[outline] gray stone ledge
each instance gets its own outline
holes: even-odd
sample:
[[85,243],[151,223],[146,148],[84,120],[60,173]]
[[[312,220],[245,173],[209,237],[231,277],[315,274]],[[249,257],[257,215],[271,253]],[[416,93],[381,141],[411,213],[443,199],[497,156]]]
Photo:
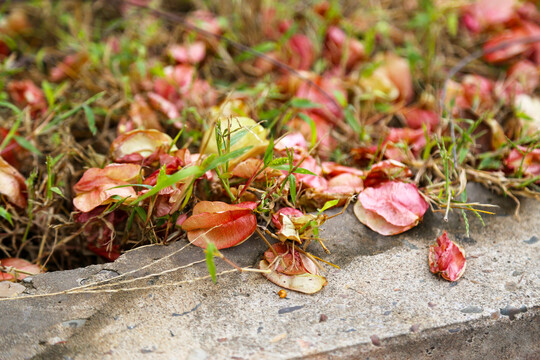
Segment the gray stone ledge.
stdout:
[[[340,266],[341,270],[327,267],[328,285],[319,293],[311,296],[290,292],[285,300],[276,295],[279,288],[254,273],[233,273],[219,278],[216,286],[209,281],[116,293],[78,294],[0,302],[0,359],[288,359],[295,358],[318,359],[463,359],[540,359],[540,340],[540,203],[523,199],[520,223],[513,216],[512,200],[497,197],[474,185],[469,191],[472,197],[484,202],[496,202],[501,205],[496,216],[485,217],[486,228],[474,216],[470,216],[470,237],[465,236],[464,220],[456,212],[446,224],[440,214],[428,213],[420,226],[400,236],[383,237],[359,224],[351,211],[326,223],[321,233],[332,253],[324,258]],[[41,274],[24,283],[29,295],[56,292],[128,272],[180,249],[186,243],[178,242],[167,246],[148,246],[127,253],[113,263],[68,271]],[[444,230],[464,247],[468,258],[467,270],[460,282],[450,283],[430,274],[427,262],[427,249]],[[207,271],[204,263],[179,271],[132,283],[124,287],[167,284],[206,275]],[[223,252],[241,266],[255,265],[265,246],[259,239],[254,238],[237,247]],[[189,248],[141,272],[137,276],[160,272],[205,258],[200,248]],[[311,248],[316,254],[323,255],[316,243]],[[230,268],[218,261],[218,271]]]

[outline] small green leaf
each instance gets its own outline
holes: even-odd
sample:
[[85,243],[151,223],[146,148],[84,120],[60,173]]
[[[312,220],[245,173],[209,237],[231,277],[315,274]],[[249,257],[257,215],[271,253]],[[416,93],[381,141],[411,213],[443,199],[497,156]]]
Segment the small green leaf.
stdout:
[[3,217],[5,219],[13,226],[13,224],[12,219],[10,214],[4,207],[0,206],[0,217]]
[[[281,164],[277,165],[271,165],[270,167],[277,170],[286,171],[290,171],[290,168],[288,164]],[[292,172],[295,173],[309,175],[318,176],[318,175],[304,168],[298,168]]]
[[336,200],[331,200],[326,202],[321,209],[318,209],[319,214],[320,214],[325,211],[337,205],[339,201],[338,199],[334,199]]
[[540,175],[533,177],[525,181],[517,186],[515,187],[520,188],[524,188],[530,185],[535,183],[540,180]]
[[303,113],[298,113],[299,117],[306,122],[307,122],[310,127],[311,132],[310,147],[310,149],[314,147],[317,141],[317,131],[315,123],[308,115]]
[[269,165],[268,164],[272,162],[273,156],[274,145],[274,141],[273,137],[271,137],[268,145],[265,151],[264,157],[264,161],[263,162],[265,167]]
[[[121,206],[123,205],[123,204],[129,197],[122,198],[118,196],[119,199],[116,199],[117,201],[113,203],[111,203],[111,206],[107,208],[104,212],[105,215],[111,213]],[[129,231],[129,227],[125,230]],[[134,212],[131,213],[134,214]],[[117,196],[116,194],[115,196]]]
[[310,226],[312,227],[312,232],[315,238],[318,238],[319,236],[319,229],[316,222],[314,221],[311,222],[314,223]]
[[83,105],[83,109],[87,120],[88,126],[92,134],[92,135],[96,135],[97,131],[97,129],[95,123],[95,117],[93,112],[91,108],[87,105]]
[[184,128],[182,128],[177,134],[173,140],[168,151],[168,153],[170,153],[176,144],[178,140],[182,134],[184,130]]
[[2,101],[0,101],[0,107],[6,107],[10,109],[17,115],[22,115],[22,111],[17,107],[13,104],[8,102]]
[[364,42],[365,52],[367,56],[369,56],[373,50],[374,48],[376,37],[376,30],[374,26],[367,31],[365,33],[364,38]]
[[5,137],[0,145],[0,151],[2,151],[8,144],[15,135],[16,132],[19,127],[22,120],[23,113],[15,106],[13,104],[1,101],[0,102],[0,107],[5,107],[9,108],[14,111],[17,115],[17,118],[15,122]]
[[63,198],[65,199],[65,197],[61,190],[57,187],[51,187],[51,191],[59,195]]
[[313,102],[308,99],[302,98],[292,98],[289,103],[292,107],[302,109],[320,108],[321,106],[320,104],[316,103]]
[[132,210],[130,214],[126,223],[126,230],[125,230],[128,234],[132,227],[134,218],[136,213],[135,210]]
[[138,206],[134,208],[134,209],[137,214],[142,220],[144,222],[146,222],[147,218],[147,215],[145,209],[142,207]]
[[99,99],[105,95],[105,90],[91,97],[79,105],[70,110],[67,111],[55,117],[48,125],[44,127],[41,133],[45,133],[52,128],[60,123],[64,120],[72,116],[82,109],[83,107],[91,104]]
[[298,167],[295,171],[294,169],[293,173],[295,173],[307,175],[309,175],[318,176],[318,175],[314,173],[307,169]]
[[457,13],[453,12],[447,15],[447,26],[449,34],[454,38],[457,34],[459,20],[458,22],[458,17]]
[[344,94],[340,91],[336,90],[335,89],[332,93],[337,101],[342,107],[346,107],[347,105],[347,99]]
[[198,166],[191,166],[182,169],[174,174],[169,175],[164,179],[162,181],[158,181],[154,187],[146,193],[134,200],[133,204],[136,204],[143,200],[156,194],[161,190],[169,186],[171,186],[182,180],[192,176],[199,177],[206,172]]
[[355,111],[354,106],[350,105],[345,109],[344,113],[346,121],[356,134],[360,135],[362,132],[362,128],[357,120],[355,116]]
[[502,163],[499,159],[492,157],[486,157],[484,158],[483,158],[478,166],[479,171],[480,170],[488,169],[492,169],[494,170],[499,169],[502,167]]
[[215,158],[207,164],[204,170],[201,175],[205,173],[207,171],[212,170],[217,167],[225,163],[242,155],[252,148],[252,146],[248,146],[230,152],[227,154],[225,154]]
[[41,151],[38,149],[31,143],[23,137],[19,136],[14,136],[14,138],[20,146],[33,153],[40,156],[42,155]]
[[109,188],[105,189],[107,190],[110,190],[119,188],[132,187],[142,187],[148,189],[152,189],[153,187],[152,185],[142,184],[127,184],[123,185],[120,185]]
[[44,93],[47,100],[48,106],[51,108],[53,108],[55,103],[55,99],[54,92],[51,85],[48,81],[44,80],[42,83],[42,88]]
[[296,180],[295,178],[292,174],[288,176],[290,190],[291,200],[294,206],[295,205],[296,197]]
[[207,247],[205,250],[206,256],[206,262],[208,270],[213,282],[215,283],[217,282],[216,275],[216,269],[214,261],[214,257],[217,252],[218,254],[218,251],[214,243],[210,242],[208,242]]
[[[252,127],[248,128],[244,128],[233,131],[230,135],[230,141],[228,145],[230,149],[233,146],[237,143],[244,137],[245,137],[251,128]],[[224,138],[228,139],[229,137],[225,134]]]
[[271,161],[268,165],[269,166],[273,168],[276,168],[276,166],[280,166],[286,164],[288,164],[289,160],[287,157],[279,157],[281,158],[277,158]]
[[469,153],[469,149],[467,148],[461,148],[459,152],[459,156],[458,163],[461,164],[462,164],[466,157]]
[[[272,51],[276,49],[276,44],[273,42],[264,42],[253,47],[252,49],[256,51],[257,52],[264,53]],[[240,62],[248,60],[254,58],[256,55],[252,52],[248,51],[244,51],[244,52],[240,54],[234,58],[235,62]]]
[[54,167],[58,162],[58,161],[66,154],[62,153],[58,155],[52,159],[51,163],[51,167]]
[[52,158],[49,154],[46,158],[47,176],[46,191],[47,197],[48,199],[52,199],[52,189],[54,181],[55,174],[52,171]]

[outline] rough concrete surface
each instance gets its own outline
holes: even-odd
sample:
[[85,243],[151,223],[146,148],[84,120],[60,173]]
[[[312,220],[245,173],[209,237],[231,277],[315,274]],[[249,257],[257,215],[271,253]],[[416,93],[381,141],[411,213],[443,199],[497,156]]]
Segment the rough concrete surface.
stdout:
[[[520,223],[513,215],[514,206],[511,200],[497,197],[475,185],[472,200],[499,204],[496,216],[485,216],[485,227],[470,213],[470,236],[466,238],[463,218],[455,211],[447,224],[440,214],[428,213],[420,226],[400,236],[386,237],[380,236],[358,223],[350,209],[342,216],[329,220],[320,232],[332,254],[323,257],[340,266],[341,270],[326,266],[328,284],[320,293],[310,296],[289,291],[287,298],[281,299],[276,292],[280,289],[256,273],[230,273],[219,277],[217,286],[207,279],[169,287],[172,283],[207,275],[205,262],[156,277],[150,277],[122,285],[124,292],[65,294],[48,297],[0,301],[0,359],[7,359],[287,359],[299,357],[316,359],[540,359],[540,203],[530,200],[522,200]],[[176,251],[187,243],[179,242],[168,246],[148,246],[129,252],[113,263],[69,271],[41,274],[24,283],[27,295],[55,292],[101,280],[141,267]],[[427,264],[427,249],[444,230],[465,248],[468,263],[465,274],[459,282],[451,283],[431,274]],[[205,258],[201,250],[191,246],[156,264],[124,278],[130,279],[175,268]],[[225,255],[242,266],[255,265],[265,246],[260,239],[254,238],[237,247],[224,251]],[[218,272],[231,268],[218,260]],[[323,255],[318,244],[310,246],[316,254]]]

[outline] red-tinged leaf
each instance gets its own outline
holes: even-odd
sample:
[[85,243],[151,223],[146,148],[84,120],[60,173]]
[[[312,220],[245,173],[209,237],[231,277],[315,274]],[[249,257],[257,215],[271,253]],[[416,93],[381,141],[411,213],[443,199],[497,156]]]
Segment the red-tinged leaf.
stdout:
[[505,160],[506,166],[515,173],[521,170],[522,174],[533,177],[540,175],[540,149],[529,150],[525,147],[519,145],[518,149],[513,149]]
[[327,31],[324,46],[324,55],[335,67],[344,64],[347,71],[351,69],[365,57],[365,52],[363,44],[358,40],[354,38],[348,38],[344,31],[335,26],[330,26]]
[[263,274],[268,280],[281,287],[292,290],[308,294],[312,294],[321,290],[327,283],[326,279],[322,276],[318,275],[318,270],[314,262],[305,255],[295,251],[294,255],[290,252],[293,251],[284,244],[274,244],[273,247],[279,253],[277,258],[272,250],[268,250],[265,254],[270,260],[266,259],[259,261],[259,268],[262,270],[269,270],[272,272]]
[[345,194],[352,195],[358,193],[363,190],[364,186],[362,179],[357,175],[352,174],[348,173],[344,173],[331,178],[328,181],[328,186],[324,193]]
[[299,251],[292,245],[288,243],[276,243],[272,245],[272,249],[268,249],[264,254],[265,259],[269,264],[270,268],[274,271],[287,275],[299,275],[308,273],[316,275],[319,275],[319,271],[317,265],[307,256]]
[[100,256],[104,257],[110,261],[114,261],[120,254],[119,249],[119,245],[113,243],[114,239],[114,229],[121,224],[125,223],[127,215],[124,211],[119,210],[115,210],[109,213],[103,213],[108,208],[105,206],[100,206],[88,212],[76,213],[74,216],[75,221],[79,223],[85,223],[83,233],[88,243],[88,249]]
[[399,95],[398,99],[407,102],[411,100],[414,94],[412,83],[412,77],[408,61],[391,53],[387,53],[384,59],[384,69],[388,77],[399,90]]
[[[384,154],[388,158],[398,161],[405,161],[413,156],[417,156],[426,145],[426,137],[423,129],[399,128],[390,128],[390,131],[385,141],[386,149]],[[406,150],[399,146],[393,146],[400,143],[407,145]]]
[[176,225],[181,227],[183,223],[184,223],[187,218],[187,214],[181,214],[177,219],[176,223],[175,223]]
[[489,28],[491,28],[508,22],[516,17],[516,8],[517,2],[514,0],[480,0],[462,8],[462,21],[466,28],[473,33],[477,33]]
[[158,93],[149,92],[148,97],[152,106],[163,113],[170,119],[174,119],[179,118],[180,114],[176,105],[171,102],[163,97],[157,94]]
[[0,265],[6,268],[13,268],[12,270],[7,272],[1,271],[0,274],[0,281],[8,280],[13,281],[21,280],[25,278],[30,275],[18,272],[16,271],[18,270],[33,274],[38,274],[43,272],[40,266],[31,263],[25,260],[17,258],[8,258],[0,260]]
[[429,110],[422,109],[417,107],[409,107],[401,111],[401,113],[405,119],[408,127],[412,129],[422,129],[424,125],[429,131],[435,128],[439,123],[439,116],[436,112]]
[[302,243],[302,239],[300,237],[299,231],[303,226],[298,226],[295,220],[300,219],[306,216],[300,211],[293,208],[287,207],[281,209],[272,216],[272,222],[277,230],[277,234],[280,240],[283,241],[289,240],[299,242],[297,243]]
[[503,82],[499,82],[496,87],[497,91],[497,95],[501,96],[506,101],[513,99],[518,95],[527,94],[532,94],[536,89],[540,83],[540,74],[536,65],[528,60],[522,60],[517,62],[508,69],[506,78]]
[[169,53],[172,58],[179,63],[196,64],[200,62],[205,58],[206,54],[206,46],[202,41],[197,41],[193,43],[186,45],[174,45],[169,49]]
[[187,18],[187,22],[196,26],[207,32],[217,35],[221,34],[224,30],[221,25],[218,19],[215,15],[208,11],[202,10],[198,10],[193,12],[190,12]]
[[[165,74],[167,80],[162,80],[173,86],[174,94],[163,94],[156,90],[160,96],[164,96],[168,100],[176,103],[179,98],[179,94],[187,96],[191,89],[196,78],[197,73],[195,67],[185,64],[181,64],[173,67],[169,67],[165,68]],[[156,86],[159,84],[156,82]]]
[[373,188],[368,188],[359,195],[362,205],[368,210],[375,211],[394,225],[405,226],[416,221],[424,214],[429,206],[419,193],[415,185],[405,183],[398,181],[392,181]]
[[351,149],[350,152],[356,164],[362,167],[366,167],[367,166],[374,161],[374,157],[378,152],[378,148],[375,144],[375,146],[367,146]]
[[218,99],[218,94],[215,88],[211,86],[209,82],[205,80],[201,79],[196,79],[193,84],[187,96],[187,98],[191,104],[201,107],[207,107],[214,106]]
[[391,53],[387,53],[383,56],[379,56],[375,61],[380,61],[381,63],[369,76],[360,78],[360,85],[369,93],[377,97],[383,98],[384,100],[409,102],[414,94],[412,84],[412,77],[408,62],[407,60]]
[[293,19],[281,19],[276,13],[276,8],[271,6],[266,6],[261,9],[260,16],[261,14],[261,23],[260,23],[263,34],[269,39],[278,40],[283,34],[289,30],[293,23]]
[[364,180],[364,186],[369,187],[375,186],[385,181],[391,180],[395,180],[407,178],[412,176],[412,172],[410,170],[406,165],[394,160],[384,160],[373,165],[367,174]]
[[440,274],[445,279],[451,281],[457,281],[464,273],[466,266],[466,259],[462,249],[448,238],[446,231],[444,231],[442,235],[437,239],[437,245],[430,246],[429,251],[428,259],[430,271],[435,274]]
[[[235,166],[232,172],[233,176],[242,178],[249,179],[257,173],[263,168],[263,160],[259,159],[252,158],[248,158]],[[265,168],[254,180],[263,180],[269,178],[282,176],[282,172],[271,168]]]
[[87,246],[89,250],[96,254],[97,255],[102,257],[106,259],[111,262],[116,260],[121,254],[119,250],[119,246],[118,245],[106,246],[97,246],[91,243],[90,242]]
[[474,104],[482,108],[488,108],[494,105],[493,93],[494,85],[493,81],[485,77],[478,75],[469,74],[464,76],[461,83],[463,90],[463,95],[471,108]]
[[370,187],[361,192],[358,197],[358,201],[354,208],[355,214],[361,222],[375,231],[383,235],[394,235],[405,231],[417,225],[422,218],[428,207],[427,203],[418,192],[416,186],[398,181],[387,181],[376,187]]
[[322,173],[322,168],[318,165],[316,160],[312,157],[308,155],[301,164],[301,167],[308,170],[317,175],[303,174],[295,173],[294,175],[297,181],[303,184],[305,187],[312,188],[318,191],[324,191],[328,187],[326,178],[325,180],[321,175]]
[[[461,83],[451,80],[447,81],[447,90],[445,100],[445,106],[449,108],[452,112],[452,114],[457,115],[460,113],[460,110],[470,108],[472,105],[466,98],[464,95],[464,89]],[[454,106],[451,109],[450,106]]]
[[300,34],[294,34],[288,41],[283,48],[285,61],[288,65],[298,70],[309,70],[315,60],[314,47],[310,39],[306,35]]
[[321,165],[323,174],[326,176],[334,177],[338,175],[345,174],[349,174],[359,176],[365,176],[364,171],[351,167],[340,165],[333,162],[323,162]]
[[11,37],[21,34],[25,34],[32,30],[33,27],[28,18],[24,9],[22,8],[17,8],[9,10],[9,15],[5,15],[0,24],[0,32],[7,35]]
[[251,209],[232,209],[227,211],[211,213],[212,212],[205,212],[193,215],[184,222],[182,226],[183,230],[188,231],[192,231],[200,229],[208,229],[214,226],[227,223],[232,222],[251,213]]
[[216,213],[221,212],[239,210],[250,209],[252,210],[256,208],[256,202],[246,202],[238,204],[233,205],[218,201],[202,201],[196,204],[193,210],[193,215],[197,215],[203,213]]
[[[327,283],[326,279],[323,276],[310,274],[308,273],[300,275],[296,275],[290,276],[273,271],[267,274],[263,272],[263,274],[268,280],[281,287],[307,294],[312,294],[321,290]],[[269,270],[268,264],[265,260],[261,260],[258,267],[262,270]]]
[[27,201],[25,178],[13,167],[9,164],[0,156],[0,194],[5,195],[8,201],[21,208],[26,207]]
[[361,203],[357,202],[354,207],[354,212],[359,221],[373,230],[380,234],[387,236],[399,234],[408,230],[415,225],[409,226],[397,226],[392,224],[387,221],[381,216],[371,211],[364,209]]
[[139,164],[145,159],[152,162],[158,159],[159,155],[159,151],[166,152],[171,145],[173,140],[168,135],[157,130],[150,129],[146,130],[133,130],[119,135],[112,143],[110,149],[110,153],[114,162],[123,163],[134,163]]
[[[263,168],[263,162],[261,159],[249,158],[239,163],[232,171],[232,175],[237,177],[249,179],[250,178]],[[264,174],[262,172],[257,178],[264,178]]]
[[55,82],[59,82],[69,77],[77,77],[81,68],[87,63],[89,59],[89,55],[85,52],[80,53],[67,55],[64,60],[51,70],[50,75],[51,81]]
[[[162,127],[156,114],[142,96],[137,94],[134,99],[134,101],[131,105],[128,114],[136,129],[153,129],[164,132]],[[126,131],[133,130],[131,129],[127,129]]]
[[47,102],[43,91],[32,82],[32,80],[22,80],[20,81],[11,81],[7,87],[8,92],[16,105],[22,108],[28,106],[30,109],[32,117],[47,112]]
[[[536,47],[532,44],[520,43],[519,41],[530,36],[535,36],[539,34],[540,28],[534,24],[529,22],[523,22],[522,26],[513,28],[493,37],[487,42],[485,44],[483,48],[486,53],[484,56],[485,60],[492,63],[499,63],[504,62],[520,54],[533,51]],[[510,45],[494,51],[491,50],[503,43],[509,43],[513,41],[515,42]]]
[[209,231],[209,229],[201,229],[190,231],[188,233],[188,240],[198,247],[206,248],[208,242],[213,242],[218,250],[234,246],[239,245],[249,238],[255,231],[257,224],[256,216],[253,214],[248,214],[233,221],[219,225],[215,228]]
[[[302,134],[305,139],[316,139],[318,144],[317,148],[317,152],[324,157],[329,157],[338,144],[336,140],[333,136],[328,136],[332,131],[337,118],[333,114],[330,121],[328,117],[320,114],[328,111],[322,107],[317,109],[311,109],[303,112],[303,115],[294,118],[288,122],[288,126],[293,130],[298,131]],[[296,153],[299,148],[294,148]],[[335,105],[333,109],[337,109]],[[311,119],[308,121],[304,120],[306,119]]]
[[86,171],[81,179],[74,186],[74,190],[77,192],[83,192],[93,190],[98,186],[104,184],[108,184],[112,182],[120,182],[129,183],[129,181],[135,180],[139,174],[141,169],[140,165],[130,164],[111,164],[102,169],[98,168],[91,168]]
[[275,144],[274,149],[279,152],[286,153],[286,149],[293,149],[295,152],[302,153],[308,150],[308,146],[306,141],[302,133],[298,132],[294,132],[287,135],[279,139]]
[[303,212],[297,209],[290,207],[284,207],[286,208],[282,208],[275,213],[272,217],[272,222],[275,227],[279,230],[282,228],[283,224],[282,217],[285,216],[290,217],[288,218],[304,216]]
[[[17,142],[13,137],[11,139],[2,150],[0,153],[0,156],[13,167],[17,168],[20,162],[28,154]],[[4,143],[4,140],[8,135],[10,131],[5,128],[0,127],[0,144]],[[14,132],[13,135],[18,135],[17,132]]]
[[74,190],[77,195],[73,200],[74,205],[79,211],[86,212],[90,211],[98,206],[110,202],[110,198],[115,195],[122,197],[122,198],[129,197],[133,200],[137,195],[133,187],[126,187],[114,188],[121,185],[127,185],[133,182],[138,176],[141,170],[141,166],[133,164],[111,164],[102,169],[98,168],[88,169],[78,183],[74,185]]
[[185,220],[182,224],[182,230],[187,231],[188,239],[195,245],[204,248],[206,248],[208,242],[213,242],[218,250],[238,245],[249,238],[255,231],[257,224],[256,216],[251,211],[258,205],[254,202],[247,202],[236,205],[231,205],[226,203],[220,202],[201,201],[194,207],[192,216]]
[[540,12],[534,2],[523,2],[517,9],[516,11],[519,17],[522,19],[529,21],[537,21],[540,17]]
[[[307,99],[313,103],[322,105],[321,107],[310,109],[311,112],[320,116],[330,123],[339,123],[343,117],[343,113],[338,104],[337,100],[333,94],[337,92],[341,93],[346,99],[346,92],[344,88],[342,80],[340,78],[327,75],[325,76],[317,76],[313,78],[313,81],[321,88],[325,90],[326,94],[323,94],[320,90],[309,83],[305,82],[300,83],[296,90],[295,97]],[[310,112],[309,116],[317,123],[317,122]]]

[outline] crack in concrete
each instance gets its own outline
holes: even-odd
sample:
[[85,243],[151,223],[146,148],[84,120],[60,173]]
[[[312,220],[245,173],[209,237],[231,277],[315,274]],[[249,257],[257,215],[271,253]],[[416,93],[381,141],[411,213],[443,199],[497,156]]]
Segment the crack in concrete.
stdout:
[[190,310],[186,311],[182,313],[173,313],[172,316],[175,317],[184,316],[195,311],[199,308],[202,303],[203,302],[199,302],[195,307]]
[[278,314],[281,314],[290,313],[297,310],[301,309],[305,307],[305,305],[301,305],[299,306],[294,306],[282,308],[278,310]]

